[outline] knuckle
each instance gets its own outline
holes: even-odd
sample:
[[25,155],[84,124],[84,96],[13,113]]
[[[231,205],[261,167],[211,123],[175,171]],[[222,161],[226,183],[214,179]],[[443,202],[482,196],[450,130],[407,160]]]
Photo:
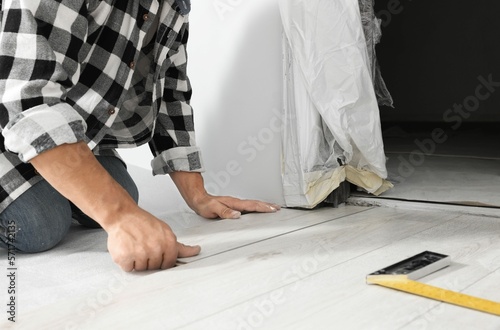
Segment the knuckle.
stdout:
[[169,232],[168,234],[167,232],[166,238],[168,243],[171,244],[172,242],[176,242],[177,241],[177,237],[176,236],[173,232]]
[[231,211],[229,208],[225,207],[221,212],[221,216],[224,217],[230,213]]
[[161,256],[163,252],[162,246],[154,244],[156,245],[154,245],[150,247],[148,255],[151,257],[154,257]]

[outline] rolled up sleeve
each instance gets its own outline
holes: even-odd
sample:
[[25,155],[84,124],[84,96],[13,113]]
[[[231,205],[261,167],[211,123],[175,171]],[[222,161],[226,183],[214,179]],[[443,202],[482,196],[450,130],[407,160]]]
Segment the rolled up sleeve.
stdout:
[[66,143],[75,143],[84,139],[86,129],[86,125],[81,116],[67,108],[72,108],[67,104],[61,103],[53,106],[40,106],[22,112],[12,118],[2,132],[6,149],[13,153],[17,153],[21,161],[27,162],[41,153]]
[[45,151],[66,143],[74,143],[84,139],[87,127],[84,119],[66,100],[67,92],[79,78],[80,67],[77,57],[86,35],[86,20],[81,14],[85,1],[76,1],[71,4],[72,8],[56,1],[44,2],[26,0],[7,2],[8,6],[4,10],[2,25],[0,32],[0,124],[6,150],[17,154],[21,161],[26,162]]
[[192,90],[187,74],[187,58],[186,47],[188,36],[187,22],[184,28],[177,36],[176,41],[179,47],[173,47],[167,59],[168,65],[165,73],[163,93],[154,133],[153,138],[150,142],[150,147],[155,157],[152,162],[153,174],[164,174],[176,171],[201,172],[204,170],[200,150],[196,145],[194,127],[193,110],[190,104]]

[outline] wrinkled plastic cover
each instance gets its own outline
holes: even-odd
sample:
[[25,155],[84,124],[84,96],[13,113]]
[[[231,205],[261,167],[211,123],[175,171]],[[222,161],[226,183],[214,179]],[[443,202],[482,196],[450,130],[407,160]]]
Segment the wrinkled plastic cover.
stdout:
[[379,43],[382,35],[381,28],[381,20],[375,16],[374,7],[374,0],[358,0],[360,10],[361,20],[367,46],[367,50],[369,55],[371,68],[371,75],[379,105],[393,106],[393,100],[382,77],[380,67],[377,60],[375,48],[376,44]]
[[390,184],[384,180],[387,176],[377,100],[372,80],[372,65],[362,24],[358,0],[279,0],[284,32],[284,69],[285,89],[284,128],[282,132],[283,159],[282,164],[284,195],[287,206],[311,208],[323,200],[346,179],[364,188],[371,193],[379,193],[389,188]]

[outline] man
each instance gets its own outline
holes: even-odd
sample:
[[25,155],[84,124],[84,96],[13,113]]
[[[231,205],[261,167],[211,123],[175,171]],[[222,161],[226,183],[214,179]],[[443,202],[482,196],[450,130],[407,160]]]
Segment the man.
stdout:
[[195,143],[192,110],[190,106],[191,88],[186,73],[186,46],[188,35],[188,14],[190,6],[189,0],[43,0],[5,0],[0,35],[0,164],[0,245],[6,247],[11,244],[23,252],[39,252],[52,248],[65,236],[73,217],[87,227],[102,227],[108,234],[108,249],[114,261],[125,271],[167,268],[174,265],[177,257],[189,257],[199,253],[200,246],[187,246],[179,243],[168,225],[137,206],[138,191],[114,148],[136,146],[149,142],[154,158],[152,162],[153,174],[169,174],[187,203],[198,214],[207,218],[238,218],[242,211],[275,212],[279,206],[262,202],[212,196],[207,193],[200,173],[203,169],[199,150]]

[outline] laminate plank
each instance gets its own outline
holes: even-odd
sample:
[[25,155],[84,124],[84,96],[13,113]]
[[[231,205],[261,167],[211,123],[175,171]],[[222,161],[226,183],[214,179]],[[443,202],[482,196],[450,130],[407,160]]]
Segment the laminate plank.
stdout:
[[[456,320],[460,325],[460,329],[469,329],[474,330],[479,329],[485,329],[498,330],[500,327],[500,322],[497,317],[489,316],[490,321],[478,322],[478,312],[471,310],[464,309],[458,313],[455,307],[447,304],[438,304],[425,313],[417,317],[403,328],[411,330],[416,329],[442,329],[450,325],[450,320]],[[483,278],[466,289],[461,292],[480,297],[487,297],[491,300],[500,302],[500,265],[497,265],[495,271],[487,275]]]
[[452,266],[425,278],[421,281],[452,290],[460,291],[500,302],[500,285],[498,279],[500,272],[500,259],[498,255],[500,248],[500,221],[496,219],[462,216],[411,236],[352,259],[346,262],[315,273],[270,292],[263,294],[237,306],[191,324],[184,329],[198,329],[214,327],[218,329],[249,329],[253,328],[274,329],[278,328],[291,329],[320,329],[329,328],[352,329],[441,329],[445,328],[476,329],[500,329],[500,319],[495,316],[442,303],[381,287],[364,284],[364,277],[371,272],[427,249],[451,255],[453,260]]
[[328,222],[360,213],[368,212],[371,208],[363,207],[348,207],[332,208],[326,207],[312,211],[310,210],[283,209],[276,213],[272,214],[255,214],[257,213],[243,215],[241,219],[235,220],[223,220],[209,221],[201,225],[179,230],[176,234],[183,243],[190,244],[197,244],[202,246],[202,254],[191,258],[184,258],[182,262],[191,262],[202,259],[244,246],[289,233],[326,222]]
[[[19,268],[19,283],[22,287],[17,296],[19,311],[23,313],[43,306],[93,291],[97,292],[102,288],[107,288],[110,282],[130,282],[148,274],[125,273],[113,263],[107,249],[107,234],[101,230],[91,230],[75,225],[64,241],[51,251],[39,254],[17,254],[17,261]],[[369,210],[367,207],[341,207],[337,209],[327,208],[311,211],[304,211],[284,209],[274,214],[245,214],[238,220],[206,220],[191,212],[184,214],[175,213],[168,217],[162,218],[169,224],[177,219],[195,219],[185,223],[189,226],[178,226],[176,233],[182,243],[201,244],[203,251],[198,257],[182,260],[186,263],[216,254],[278,235],[322,222]],[[0,292],[6,292],[5,281],[0,281]],[[7,260],[6,253],[0,260]]]
[[[371,259],[364,256],[452,220],[456,215],[437,212],[418,212],[381,208],[376,208],[330,221],[312,225],[245,246],[198,260],[165,272],[157,272],[131,282],[115,292],[108,287],[87,296],[26,313],[17,326],[28,328],[36,322],[38,328],[56,329],[74,326],[75,329],[95,329],[117,327],[139,327],[145,329],[172,329],[207,321],[212,317],[247,304],[251,306],[252,300],[288,287],[297,288],[297,293],[305,288],[316,289],[316,296],[309,301],[323,302],[319,306],[325,306],[324,299],[326,284],[337,287],[336,276],[340,279],[340,294],[330,301],[351,295],[359,289],[366,290],[360,274],[364,275],[387,264],[387,254],[375,255]],[[290,306],[272,315],[272,320],[279,320],[278,314],[291,319],[305,316],[297,312]],[[395,250],[392,255],[399,258],[409,253],[420,252],[420,247],[416,249],[407,246],[406,250]],[[221,323],[217,329],[238,327],[237,319],[226,319],[231,325]],[[334,272],[327,277],[316,281],[308,280],[329,269]],[[345,272],[345,264],[361,267],[361,273]],[[310,214],[306,212],[301,221],[307,225],[310,221]],[[257,226],[254,230],[263,230],[266,226]],[[301,299],[296,299],[299,307],[304,303]],[[52,313],[57,307],[58,313]]]

